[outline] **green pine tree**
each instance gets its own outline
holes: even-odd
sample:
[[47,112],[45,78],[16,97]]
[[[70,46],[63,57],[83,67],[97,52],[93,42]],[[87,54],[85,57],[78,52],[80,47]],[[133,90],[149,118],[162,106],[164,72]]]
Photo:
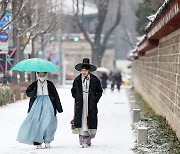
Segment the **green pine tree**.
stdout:
[[158,9],[163,3],[165,1],[161,0],[143,0],[143,2],[138,4],[140,5],[139,6],[136,12],[137,20],[137,24],[136,28],[137,32],[141,35],[145,34],[145,28],[149,21],[147,17],[156,13]]

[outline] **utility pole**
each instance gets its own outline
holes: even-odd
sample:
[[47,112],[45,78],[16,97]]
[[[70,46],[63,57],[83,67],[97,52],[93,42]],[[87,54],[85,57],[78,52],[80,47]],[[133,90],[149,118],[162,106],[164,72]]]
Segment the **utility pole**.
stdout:
[[[58,80],[60,85],[64,85],[65,83],[65,67],[62,66],[64,66],[63,64],[64,58],[63,60],[62,47],[62,31],[59,27],[57,35],[58,47],[58,64],[60,69],[59,76],[58,75],[59,79]],[[60,3],[60,8],[57,9],[60,9],[61,12],[63,7],[63,3],[62,0],[59,2],[59,0],[55,2],[58,3],[56,4]],[[62,11],[61,13],[62,16]]]
[[64,82],[63,78],[64,76],[63,75],[64,69],[63,71],[63,66],[62,59],[63,61],[62,54],[62,35],[61,30],[58,30],[59,32],[57,36],[58,48],[57,52],[58,50],[58,65],[60,70],[59,74],[58,79],[60,85],[64,85],[64,83],[63,80]]

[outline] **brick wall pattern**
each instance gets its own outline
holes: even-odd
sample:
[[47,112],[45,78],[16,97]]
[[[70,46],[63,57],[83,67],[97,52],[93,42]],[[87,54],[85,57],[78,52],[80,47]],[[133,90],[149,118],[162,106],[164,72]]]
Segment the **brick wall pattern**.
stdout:
[[133,83],[135,88],[155,111],[156,113],[161,115],[165,117],[173,129],[176,133],[180,140],[180,82],[180,29],[159,40],[159,46],[149,51],[146,51],[145,56],[139,57],[139,59],[133,61],[132,73]]

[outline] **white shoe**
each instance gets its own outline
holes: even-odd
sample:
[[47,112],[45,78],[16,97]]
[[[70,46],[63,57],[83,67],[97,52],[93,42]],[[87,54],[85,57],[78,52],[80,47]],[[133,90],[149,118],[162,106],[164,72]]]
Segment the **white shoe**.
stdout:
[[88,144],[84,144],[80,147],[83,148],[87,148],[88,146]]
[[36,149],[42,149],[42,145],[40,144],[41,145],[36,145]]
[[45,143],[45,148],[50,148],[50,143]]

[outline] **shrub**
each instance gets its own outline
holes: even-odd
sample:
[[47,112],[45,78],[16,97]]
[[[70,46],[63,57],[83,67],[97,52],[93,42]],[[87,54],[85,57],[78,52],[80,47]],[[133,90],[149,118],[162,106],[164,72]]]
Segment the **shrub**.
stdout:
[[0,106],[4,105],[10,102],[11,101],[13,96],[10,90],[10,88],[5,86],[6,87],[0,87]]

